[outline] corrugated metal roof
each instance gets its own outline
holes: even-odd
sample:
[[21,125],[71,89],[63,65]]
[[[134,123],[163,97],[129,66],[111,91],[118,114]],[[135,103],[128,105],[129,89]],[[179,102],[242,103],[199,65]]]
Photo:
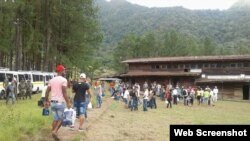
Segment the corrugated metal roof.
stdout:
[[121,62],[124,63],[141,63],[158,62],[179,62],[196,61],[224,61],[239,60],[243,60],[250,61],[250,55],[228,55],[224,56],[189,56],[171,57],[165,57],[147,58],[141,58],[129,59]]
[[229,80],[221,79],[199,79],[195,80],[195,83],[225,83],[229,82],[227,83],[232,82],[248,82],[249,84],[250,80],[248,79],[227,79]]
[[130,71],[132,72],[128,72],[127,74],[123,74],[120,76],[198,76],[202,73],[192,72],[171,72],[155,71],[151,72],[153,71]]

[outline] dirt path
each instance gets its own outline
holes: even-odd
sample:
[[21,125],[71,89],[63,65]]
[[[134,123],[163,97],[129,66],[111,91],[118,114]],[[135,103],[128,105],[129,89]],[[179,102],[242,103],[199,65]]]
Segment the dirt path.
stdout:
[[76,129],[72,130],[67,127],[61,127],[58,133],[58,137],[60,138],[60,141],[80,141],[85,140],[86,136],[86,135],[88,132],[88,130],[91,130],[92,125],[96,123],[100,118],[100,117],[104,115],[107,110],[108,110],[110,105],[111,105],[113,99],[108,97],[103,100],[103,103],[101,108],[98,108],[88,109],[88,119],[84,124],[84,128],[86,128],[86,131],[80,132],[78,131],[79,123],[78,119],[77,119],[75,124],[75,128]]

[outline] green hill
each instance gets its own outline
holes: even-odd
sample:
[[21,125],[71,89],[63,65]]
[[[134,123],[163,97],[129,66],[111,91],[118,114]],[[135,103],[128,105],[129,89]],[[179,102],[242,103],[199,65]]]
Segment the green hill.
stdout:
[[149,31],[159,34],[163,34],[168,31],[173,29],[181,33],[192,35],[196,38],[203,38],[208,37],[214,40],[218,44],[229,47],[233,47],[239,43],[245,42],[249,43],[250,37],[250,11],[249,0],[244,0],[240,1],[234,5],[230,9],[222,11],[218,10],[189,10],[181,7],[163,8],[149,8],[141,6],[131,4],[124,0],[115,0],[108,2],[104,0],[96,0],[97,4],[99,7],[99,13],[101,18],[101,22],[102,28],[105,34],[105,42],[109,44],[111,43],[115,43],[121,39],[125,34],[129,33],[133,33],[139,35]]
[[[102,61],[102,63],[110,69],[114,63],[114,68],[121,68],[119,62],[127,58],[140,57],[169,56],[196,55],[244,54],[250,53],[250,0],[240,0],[227,10],[191,10],[181,7],[153,8],[149,8],[129,3],[125,0],[113,0],[109,2],[102,0],[96,0],[96,4],[99,8],[99,15],[102,28],[104,35],[104,43],[97,55]],[[150,45],[153,49],[154,53],[150,52]],[[134,52],[139,50],[139,52]]]

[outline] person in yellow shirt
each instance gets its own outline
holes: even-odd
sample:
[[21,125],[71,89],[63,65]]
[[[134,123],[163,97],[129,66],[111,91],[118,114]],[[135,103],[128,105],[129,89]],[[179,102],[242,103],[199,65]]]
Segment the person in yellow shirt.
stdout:
[[202,88],[198,87],[197,94],[197,100],[199,106],[201,103],[201,89]]
[[204,101],[207,105],[208,103],[208,102],[210,94],[210,89],[208,88],[206,88],[204,92]]

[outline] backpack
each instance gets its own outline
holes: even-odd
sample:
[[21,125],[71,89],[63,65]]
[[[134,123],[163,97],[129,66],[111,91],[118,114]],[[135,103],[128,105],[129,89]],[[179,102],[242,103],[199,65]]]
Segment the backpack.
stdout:
[[186,90],[182,90],[184,91],[182,92],[183,96],[186,96],[187,94]]
[[167,100],[172,100],[172,96],[170,92],[168,95],[167,93]]

